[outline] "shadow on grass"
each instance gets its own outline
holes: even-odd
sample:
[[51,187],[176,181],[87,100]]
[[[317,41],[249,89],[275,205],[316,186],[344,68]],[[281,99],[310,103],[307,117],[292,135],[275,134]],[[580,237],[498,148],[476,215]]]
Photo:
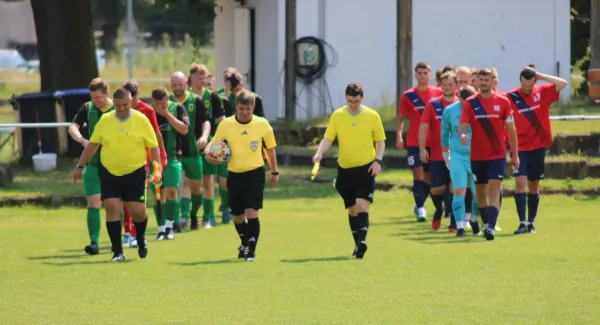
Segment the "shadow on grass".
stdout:
[[62,263],[58,262],[43,262],[40,264],[55,266],[65,266],[84,265],[93,265],[114,264],[125,264],[134,262],[136,260],[130,260],[126,259],[125,261],[121,262],[114,262],[109,259],[105,259],[107,260],[95,261],[97,260],[92,261],[88,261],[66,262]]
[[[84,247],[80,249],[68,249],[62,250],[59,252],[68,253],[72,253],[79,252],[84,253]],[[102,254],[104,252],[109,252],[113,249],[112,248],[111,246],[101,246],[103,247],[99,247],[100,254]],[[84,254],[83,254],[83,256],[87,256]]]
[[187,266],[208,265],[229,264],[245,262],[244,261],[243,259],[223,259],[219,260],[212,260],[204,261],[188,262],[170,263],[168,263],[172,265],[183,266]]
[[[88,256],[84,254],[80,254],[82,255],[57,255],[37,256],[31,256],[26,258],[29,260],[42,260],[61,259],[75,259],[84,258]],[[106,250],[105,252],[101,252],[99,255],[109,254]]]
[[337,256],[333,257],[325,257],[315,258],[293,259],[284,259],[280,260],[281,262],[286,263],[301,263],[318,262],[322,262],[341,261],[355,259],[357,259],[356,258],[349,256]]

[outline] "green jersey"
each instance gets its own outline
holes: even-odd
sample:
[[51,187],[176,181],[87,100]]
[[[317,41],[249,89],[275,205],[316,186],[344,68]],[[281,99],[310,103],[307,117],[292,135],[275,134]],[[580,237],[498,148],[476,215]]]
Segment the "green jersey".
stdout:
[[[114,111],[114,106],[110,106],[109,108],[104,111],[97,107],[94,103],[90,101],[85,103],[79,110],[71,123],[75,123],[80,126],[80,128],[87,124],[89,139],[93,134],[94,130],[102,115],[110,112]],[[100,152],[101,148],[100,147],[89,162],[89,164],[98,165],[100,158]]]
[[[197,141],[202,135],[202,126],[204,122],[209,121],[207,113],[207,109],[203,100],[191,92],[187,92],[185,100],[181,104],[185,107],[189,120],[189,130],[187,134],[184,138],[181,150],[182,154],[182,157],[196,157],[200,156]],[[176,102],[174,95],[170,95],[170,101]]]
[[[166,118],[158,114],[157,115],[157,121],[163,140],[164,145],[168,160],[170,161],[181,157],[182,151],[182,147],[185,137],[176,131]],[[188,115],[184,106],[175,102],[170,101],[168,105],[168,112],[178,120],[189,126],[189,120]]]
[[222,98],[216,92],[209,90],[211,89],[203,88],[201,97],[207,109],[207,114],[210,120],[211,124],[211,137],[215,134],[218,121],[220,117],[225,115],[224,107]]
[[224,96],[225,92],[225,88],[220,88],[217,90],[217,94],[222,95],[220,96]]

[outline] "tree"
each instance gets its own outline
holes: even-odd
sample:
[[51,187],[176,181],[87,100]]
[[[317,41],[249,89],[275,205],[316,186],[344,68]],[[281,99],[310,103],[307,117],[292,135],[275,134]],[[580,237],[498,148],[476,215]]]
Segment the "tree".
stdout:
[[86,88],[92,79],[98,77],[98,71],[95,52],[95,45],[92,21],[91,5],[90,0],[30,0],[33,12],[38,43],[38,53],[40,61],[41,91],[50,91],[77,88]]
[[591,47],[590,50],[590,68],[595,69],[600,69],[600,0],[591,0],[591,5],[590,38]]

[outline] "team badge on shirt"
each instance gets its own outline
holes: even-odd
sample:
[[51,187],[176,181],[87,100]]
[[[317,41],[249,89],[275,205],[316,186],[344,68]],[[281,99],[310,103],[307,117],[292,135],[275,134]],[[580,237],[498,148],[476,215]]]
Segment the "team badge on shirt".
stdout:
[[193,112],[195,109],[195,104],[189,104],[188,108],[190,112]]
[[251,149],[254,153],[258,148],[258,141],[251,141],[250,146]]

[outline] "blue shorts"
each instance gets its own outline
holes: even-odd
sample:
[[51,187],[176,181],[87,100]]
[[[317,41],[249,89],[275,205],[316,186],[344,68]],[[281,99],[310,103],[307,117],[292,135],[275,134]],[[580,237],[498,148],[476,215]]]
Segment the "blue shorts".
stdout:
[[[408,147],[406,148],[407,152],[407,155],[408,167],[412,169],[422,167],[424,171],[425,172],[429,172],[430,168],[429,163],[423,163],[420,159],[420,151],[419,147],[413,147]],[[426,149],[430,155],[431,149],[432,148],[428,147]]]
[[444,161],[430,161],[429,166],[430,164],[430,187],[434,188],[437,187],[449,184],[450,182],[450,174],[448,169]]
[[474,191],[474,185],[472,172],[471,165],[470,156],[451,152],[450,159],[451,159],[450,168],[450,176],[453,187],[457,189],[466,189],[469,183]]
[[503,180],[505,174],[506,164],[506,158],[500,158],[492,160],[484,161],[471,161],[471,165],[472,173],[475,184],[487,184],[489,180]]
[[544,179],[545,150],[545,148],[538,149],[529,151],[519,151],[518,155],[520,162],[520,168],[513,173],[515,177],[522,176],[526,176],[529,181],[536,181]]

